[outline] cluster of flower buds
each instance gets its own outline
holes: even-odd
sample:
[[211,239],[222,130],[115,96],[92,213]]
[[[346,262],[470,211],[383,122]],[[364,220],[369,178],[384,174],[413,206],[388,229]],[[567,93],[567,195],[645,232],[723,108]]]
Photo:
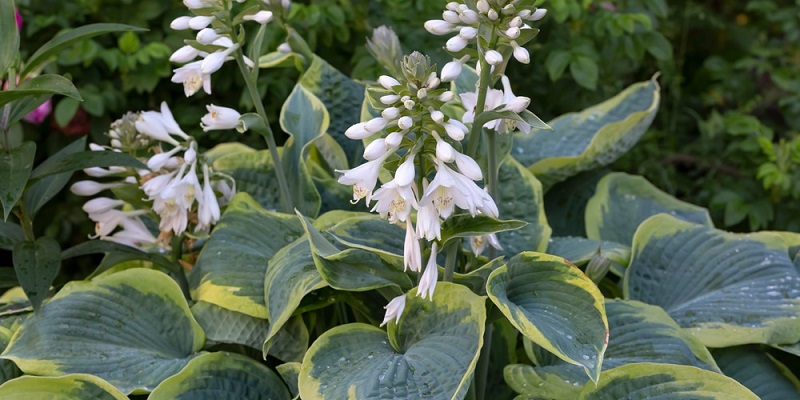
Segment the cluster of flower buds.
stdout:
[[[440,87],[441,82],[435,67],[426,56],[416,52],[404,58],[401,66],[402,76],[395,77],[383,76],[379,78],[380,88],[370,88],[369,93],[372,106],[380,112],[380,116],[352,126],[345,133],[349,138],[357,140],[371,139],[363,154],[367,162],[355,168],[343,172],[338,182],[353,186],[354,202],[365,198],[368,208],[375,199],[373,210],[393,223],[404,222],[406,226],[404,253],[404,266],[416,272],[422,271],[421,237],[431,242],[431,253],[419,285],[419,295],[424,298],[432,297],[438,277],[436,258],[442,221],[453,215],[457,207],[474,215],[479,214],[497,217],[498,211],[493,199],[474,182],[482,180],[482,170],[472,158],[456,150],[468,129],[462,122],[446,116],[441,110],[442,106],[454,98],[454,92]],[[374,191],[381,168],[394,165],[393,178]],[[412,220],[412,211],[416,211],[416,228]]]
[[[535,0],[479,0],[470,2],[459,2],[453,1],[448,3],[442,15],[443,20],[428,20],[424,26],[429,32],[436,35],[445,35],[458,32],[446,42],[446,49],[453,53],[458,53],[465,49],[471,41],[487,32],[489,36],[485,37],[486,42],[491,42],[493,37],[498,45],[494,48],[486,49],[483,53],[486,62],[493,66],[503,63],[504,59],[500,49],[510,47],[514,58],[518,61],[526,64],[530,62],[529,52],[523,47],[524,43],[531,39],[535,33],[527,23],[541,20],[546,15],[546,9],[534,7]],[[528,29],[531,34],[525,34]]]
[[[177,30],[185,30],[190,29],[198,31],[195,40],[188,40],[186,45],[174,52],[169,61],[185,65],[174,70],[172,82],[183,84],[185,95],[188,97],[196,93],[202,88],[207,94],[211,94],[211,75],[222,67],[225,61],[233,59],[232,54],[242,45],[236,42],[232,29],[233,25],[247,21],[254,21],[262,25],[272,21],[276,10],[288,10],[291,1],[264,0],[260,2],[263,9],[255,9],[231,19],[232,0],[183,0],[184,4],[195,16],[181,16],[172,21],[171,28]],[[244,57],[245,63],[253,69],[254,63],[249,58]],[[242,4],[245,0],[234,0]],[[198,57],[202,59],[195,61]]]
[[[208,232],[211,226],[217,222],[220,216],[220,206],[228,202],[233,194],[235,185],[230,177],[213,171],[197,151],[197,143],[179,127],[166,103],[162,103],[161,111],[148,111],[135,114],[129,113],[113,123],[107,134],[111,140],[109,148],[90,143],[91,150],[124,152],[142,156],[148,168],[138,170],[124,167],[90,168],[84,171],[91,177],[116,179],[102,183],[90,180],[76,182],[71,188],[73,193],[83,196],[93,196],[108,189],[135,187],[144,192],[149,208],[143,209],[121,199],[98,197],[86,202],[83,209],[96,224],[96,237],[140,248],[167,248],[173,235],[181,235],[193,224],[195,232]],[[151,216],[157,215],[159,235],[155,236],[148,228],[142,217]],[[210,113],[204,119],[211,117],[213,106],[209,106]]]

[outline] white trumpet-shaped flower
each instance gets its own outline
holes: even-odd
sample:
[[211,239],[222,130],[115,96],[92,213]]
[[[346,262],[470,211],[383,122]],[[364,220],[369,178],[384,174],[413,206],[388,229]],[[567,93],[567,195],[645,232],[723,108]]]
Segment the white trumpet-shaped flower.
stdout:
[[335,170],[344,174],[338,178],[338,182],[342,184],[353,186],[353,202],[357,202],[361,199],[366,197],[366,204],[369,206],[378,177],[382,166],[387,157],[393,153],[396,148],[391,148],[382,156],[352,169],[348,170]]
[[400,186],[396,178],[377,189],[372,197],[376,202],[371,211],[376,212],[393,223],[399,221],[406,221],[410,214],[412,208],[417,208],[417,201],[414,192],[410,185]]
[[202,88],[207,94],[211,94],[211,85],[210,74],[204,73],[202,71],[202,64],[203,60],[198,60],[185,65],[182,67],[175,69],[171,81],[175,83],[182,83],[184,87],[184,92],[186,97],[190,97]]
[[385,316],[380,326],[382,327],[392,320],[394,319],[395,324],[399,323],[400,317],[401,317],[405,307],[406,299],[407,295],[403,294],[394,298],[384,307],[386,310]]
[[234,129],[237,125],[241,114],[237,111],[231,108],[219,106],[211,104],[207,106],[208,113],[201,118],[201,126],[204,131],[217,130]]
[[418,236],[410,219],[406,219],[406,234],[404,244],[404,252],[403,256],[404,262],[404,271],[408,269],[414,272],[420,272],[422,266],[421,249]]
[[424,299],[432,299],[438,279],[438,268],[436,264],[437,248],[437,243],[433,241],[431,248],[431,254],[419,283],[418,291],[418,295]]

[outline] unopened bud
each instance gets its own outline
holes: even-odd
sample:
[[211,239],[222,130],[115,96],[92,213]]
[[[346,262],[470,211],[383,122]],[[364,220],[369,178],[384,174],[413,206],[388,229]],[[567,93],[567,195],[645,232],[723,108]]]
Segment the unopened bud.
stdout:
[[597,253],[592,257],[587,266],[585,272],[590,279],[597,284],[605,277],[608,272],[610,268],[611,261],[604,255],[598,249]]

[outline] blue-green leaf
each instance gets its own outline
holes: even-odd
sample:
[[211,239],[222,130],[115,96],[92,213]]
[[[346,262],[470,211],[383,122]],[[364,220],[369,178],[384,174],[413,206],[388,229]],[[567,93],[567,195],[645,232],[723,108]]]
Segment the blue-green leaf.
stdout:
[[39,309],[43,300],[48,296],[50,287],[57,275],[60,267],[60,244],[55,240],[48,237],[42,237],[33,242],[27,241],[19,242],[15,245],[12,253],[16,276],[35,310]]
[[0,201],[3,207],[3,221],[7,220],[8,216],[20,198],[29,178],[33,165],[36,148],[35,142],[25,142],[20,146],[10,150],[10,153],[0,150]]

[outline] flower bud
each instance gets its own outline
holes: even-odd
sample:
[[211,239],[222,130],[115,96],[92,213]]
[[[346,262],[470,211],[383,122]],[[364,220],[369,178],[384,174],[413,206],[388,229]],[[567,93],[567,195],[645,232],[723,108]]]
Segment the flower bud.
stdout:
[[520,35],[520,29],[517,27],[510,27],[502,33],[510,39],[517,39]]
[[519,15],[512,18],[512,19],[509,23],[509,27],[513,27],[520,28],[522,25],[522,19]]
[[435,35],[443,35],[447,34],[451,32],[455,29],[455,25],[446,21],[442,20],[429,20],[424,23],[424,28],[431,33]]
[[459,141],[463,140],[467,131],[465,126],[462,130],[463,123],[459,126],[460,123],[453,119],[452,119],[443,125],[448,136],[454,140]]
[[386,143],[385,139],[380,138],[373,141],[365,148],[363,156],[365,160],[370,161],[374,160],[382,156],[386,153],[387,149]]
[[203,60],[201,66],[201,72],[204,74],[211,74],[217,71],[221,68],[225,61],[228,55],[227,51],[217,51],[206,56]]
[[193,47],[188,45],[185,45],[177,50],[170,56],[169,61],[177,63],[186,63],[191,61],[195,59],[199,55],[199,51]]
[[102,213],[122,205],[126,203],[121,200],[113,199],[105,197],[100,197],[87,201],[82,208],[87,214],[91,214]]
[[436,151],[436,157],[440,160],[448,163],[452,162],[455,158],[456,153],[454,149],[450,144],[443,140],[437,140]]
[[369,132],[376,133],[384,129],[389,121],[384,118],[378,117],[370,120],[365,123],[364,129]]
[[210,44],[219,37],[219,36],[213,28],[204,28],[197,33],[196,39],[198,43],[205,44]]
[[455,96],[454,92],[450,91],[445,91],[435,99],[442,102],[448,102],[454,99],[456,97]]
[[478,181],[482,179],[482,172],[479,166],[475,160],[467,155],[456,152],[454,156],[456,163],[458,168],[461,173],[474,181]]
[[487,16],[491,21],[495,21],[499,18],[499,14],[494,9],[490,9],[487,14]]
[[462,27],[457,36],[461,37],[467,40],[470,40],[476,37],[478,32],[476,28],[467,26],[469,27]]
[[585,272],[590,279],[597,284],[605,277],[608,272],[610,268],[611,261],[604,255],[598,249],[597,253],[592,257],[587,266]]
[[442,15],[444,20],[452,24],[457,24],[461,23],[461,21],[457,12],[450,10],[446,10],[448,11],[444,11]]
[[424,88],[420,88],[417,92],[417,98],[421,100],[426,98],[427,96],[427,90]]
[[114,183],[102,184],[94,181],[86,180],[76,182],[70,187],[70,191],[75,194],[79,196],[91,196],[96,194],[103,190],[118,187],[122,185],[121,183]]
[[388,120],[393,120],[399,116],[400,111],[401,110],[395,107],[390,107],[385,109],[384,109],[381,114],[382,117]]
[[433,111],[432,111],[430,115],[433,121],[436,123],[441,125],[444,121],[444,115],[441,111],[437,110]]
[[365,129],[365,123],[357,123],[348,128],[345,132],[345,135],[349,138],[355,140],[360,140],[370,136],[374,134],[373,132],[370,132]]
[[206,28],[214,19],[214,17],[208,16],[196,16],[191,18],[188,22],[188,27],[194,30],[200,30]]
[[413,120],[411,117],[407,116],[402,116],[398,121],[398,127],[402,130],[406,131],[412,127],[413,125]]
[[397,168],[395,175],[395,181],[398,185],[402,187],[410,185],[414,181],[415,175],[414,155],[412,154],[407,156],[405,161]]
[[401,83],[394,78],[386,75],[381,75],[378,80],[379,84],[385,88],[385,89],[390,90],[395,86],[399,86],[400,84]]
[[469,41],[458,35],[457,35],[447,40],[446,45],[446,49],[451,52],[458,52],[464,49],[467,45]]
[[493,66],[499,64],[503,62],[503,58],[502,56],[498,51],[494,50],[490,50],[485,53],[485,58],[488,63]]
[[380,102],[386,105],[390,105],[400,100],[400,96],[395,94],[391,94],[393,95],[387,95],[380,97]]
[[270,11],[263,10],[251,15],[244,15],[243,20],[255,21],[260,24],[263,25],[269,22],[273,19],[273,13]]
[[287,42],[283,42],[277,47],[277,51],[283,54],[288,54],[292,52],[292,50],[290,46]]
[[530,56],[528,50],[523,47],[518,45],[515,40],[511,42],[513,49],[513,55],[516,60],[521,63],[526,64],[530,63]]
[[416,103],[413,100],[409,99],[404,101],[404,107],[409,110],[411,110],[415,107]]
[[404,136],[404,132],[394,132],[386,136],[385,141],[386,146],[390,148],[393,148],[399,146]]
[[462,70],[462,63],[457,60],[449,62],[443,67],[441,76],[441,80],[445,82],[455,81],[459,76]]
[[530,21],[537,21],[543,19],[547,12],[547,10],[542,8],[537,8],[535,12],[532,13],[528,19]]
[[487,14],[490,10],[490,6],[487,0],[478,0],[477,4],[477,8],[479,12],[483,14]]
[[465,9],[467,10],[463,10],[459,15],[459,18],[464,24],[473,25],[479,22],[479,14],[474,11],[469,9]]
[[192,18],[193,17],[186,16],[182,16],[173,20],[170,25],[171,29],[176,30],[184,30],[189,29],[189,22]]

